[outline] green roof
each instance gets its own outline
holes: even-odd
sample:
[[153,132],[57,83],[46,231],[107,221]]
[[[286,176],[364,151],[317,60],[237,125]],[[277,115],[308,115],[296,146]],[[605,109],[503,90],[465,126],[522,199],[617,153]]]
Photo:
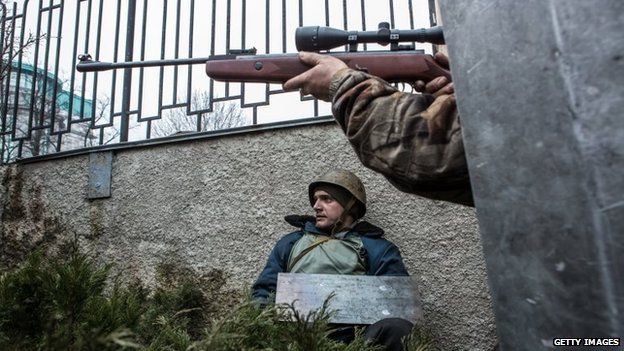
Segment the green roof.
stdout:
[[[70,100],[72,103],[72,115],[79,116],[82,118],[89,118],[92,114],[92,107],[93,103],[92,100],[86,99],[63,89],[62,86],[54,74],[37,67],[37,76],[46,76],[51,83],[57,85],[56,102],[57,106],[62,110],[69,112]],[[26,63],[21,63],[21,68],[21,73],[33,76],[35,71],[35,67]],[[20,67],[20,66],[17,62],[13,61],[11,65],[15,68]],[[84,102],[84,114],[81,116],[81,110]]]

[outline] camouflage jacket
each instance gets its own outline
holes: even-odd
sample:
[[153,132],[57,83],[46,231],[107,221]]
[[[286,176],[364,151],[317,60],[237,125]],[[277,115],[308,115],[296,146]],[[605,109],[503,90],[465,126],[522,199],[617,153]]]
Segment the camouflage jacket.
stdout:
[[428,94],[413,94],[400,92],[382,79],[351,69],[343,69],[334,75],[330,88],[333,115],[339,123],[362,163],[367,167],[382,174],[399,190],[438,200],[443,200],[473,206],[473,202],[459,119],[453,96],[443,95],[436,98]]

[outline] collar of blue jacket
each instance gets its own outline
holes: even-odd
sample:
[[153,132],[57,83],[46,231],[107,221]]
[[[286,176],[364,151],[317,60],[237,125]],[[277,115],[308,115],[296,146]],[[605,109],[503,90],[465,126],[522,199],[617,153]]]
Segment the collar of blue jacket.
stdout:
[[[315,226],[315,219],[313,216],[299,215],[290,215],[284,217],[285,221],[295,227],[303,229],[306,232],[314,234],[329,235],[329,233],[320,229]],[[358,221],[352,229],[352,231],[358,232],[362,236],[373,238],[381,238],[384,234],[384,230],[366,221]]]

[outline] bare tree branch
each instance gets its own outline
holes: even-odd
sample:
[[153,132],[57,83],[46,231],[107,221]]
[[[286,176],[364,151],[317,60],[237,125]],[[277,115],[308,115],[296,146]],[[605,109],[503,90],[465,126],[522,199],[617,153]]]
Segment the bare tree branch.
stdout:
[[[191,132],[200,132],[214,130],[219,130],[237,127],[245,125],[245,117],[239,107],[236,103],[231,102],[229,103],[213,103],[213,108],[211,113],[201,113],[197,115],[187,115],[185,109],[178,109],[166,111],[161,120],[154,121],[152,125],[152,133],[154,137],[162,137],[178,133]],[[195,92],[191,99],[191,106],[198,110],[210,109],[210,94],[207,92]]]
[[[84,133],[84,140],[83,147],[100,145],[100,142],[93,142],[96,140],[101,139],[93,134],[98,129],[103,135],[101,144],[104,145],[109,143],[119,136],[120,132],[119,129],[113,126],[107,127],[103,129],[97,126],[101,121],[105,119],[108,114],[111,102],[110,97],[106,96],[104,98],[96,100],[96,111],[95,120],[91,122]],[[105,136],[106,140],[103,140]]]

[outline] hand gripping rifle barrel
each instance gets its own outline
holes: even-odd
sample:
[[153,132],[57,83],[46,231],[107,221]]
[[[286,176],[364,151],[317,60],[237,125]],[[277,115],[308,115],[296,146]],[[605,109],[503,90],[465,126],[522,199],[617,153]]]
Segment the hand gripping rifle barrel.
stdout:
[[442,27],[425,28],[413,30],[403,30],[389,29],[389,24],[386,22],[380,22],[377,31],[348,31],[327,27],[314,26],[300,27],[296,29],[295,37],[296,45],[298,51],[314,51],[329,50],[342,45],[349,45],[349,51],[356,51],[357,44],[364,43],[376,43],[384,46],[388,44],[392,44],[392,50],[409,49],[413,49],[413,47],[402,47],[397,44],[400,42],[426,42],[436,44],[444,44],[444,37]]

